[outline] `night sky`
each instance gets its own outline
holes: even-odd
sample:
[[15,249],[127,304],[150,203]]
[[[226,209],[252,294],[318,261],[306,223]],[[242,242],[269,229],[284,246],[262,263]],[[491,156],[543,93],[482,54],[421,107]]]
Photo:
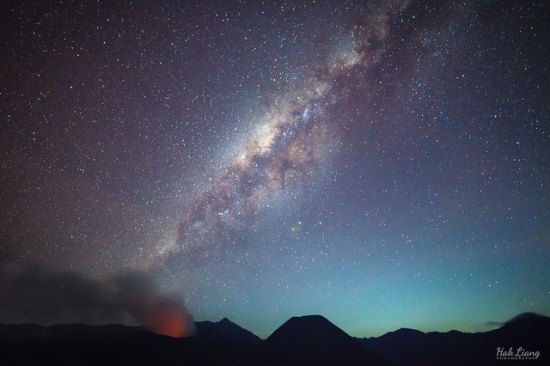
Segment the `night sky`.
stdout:
[[94,1],[1,2],[0,9],[0,109],[2,117],[0,195],[0,323],[147,322],[135,312],[104,307],[110,294],[140,287],[138,294],[183,303],[194,319],[217,321],[225,317],[264,338],[293,315],[322,314],[352,336],[376,336],[404,327],[427,331],[486,331],[524,311],[550,315],[550,109],[548,4],[543,1],[168,1]]

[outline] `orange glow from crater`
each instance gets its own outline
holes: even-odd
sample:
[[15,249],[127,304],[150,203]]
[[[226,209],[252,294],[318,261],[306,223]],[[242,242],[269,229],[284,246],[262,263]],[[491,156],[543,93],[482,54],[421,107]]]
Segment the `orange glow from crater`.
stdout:
[[190,316],[181,302],[174,298],[165,298],[157,301],[150,307],[149,307],[144,315],[143,319],[147,327],[152,331],[158,334],[178,338],[194,335],[194,324]]

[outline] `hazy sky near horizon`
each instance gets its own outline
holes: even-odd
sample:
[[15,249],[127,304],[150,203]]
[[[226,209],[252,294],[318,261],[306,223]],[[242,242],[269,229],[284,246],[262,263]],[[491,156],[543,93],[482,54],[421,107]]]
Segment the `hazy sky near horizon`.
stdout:
[[[202,1],[119,2],[99,1],[5,3],[0,6],[1,52],[0,86],[2,175],[0,182],[0,293],[14,300],[0,308],[1,322],[134,321],[113,311],[111,300],[85,305],[115,288],[122,273],[140,273],[133,278],[152,280],[145,294],[164,293],[180,298],[195,320],[216,321],[226,317],[264,338],[293,315],[321,314],[353,336],[376,336],[404,327],[428,331],[484,331],[490,321],[505,321],[525,311],[550,315],[550,109],[548,5],[541,1]],[[73,307],[70,320],[54,311]],[[36,308],[39,299],[49,299],[47,309]]]

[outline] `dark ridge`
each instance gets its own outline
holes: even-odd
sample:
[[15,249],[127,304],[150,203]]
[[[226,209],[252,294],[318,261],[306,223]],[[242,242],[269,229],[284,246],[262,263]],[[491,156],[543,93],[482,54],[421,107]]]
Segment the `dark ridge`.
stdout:
[[[456,330],[445,333],[435,332],[424,333],[408,329],[402,329],[389,333],[377,338],[361,339],[361,343],[391,360],[401,365],[493,365],[512,364],[517,361],[532,365],[543,364],[548,364],[550,352],[550,318],[537,314],[527,313],[517,316],[500,328],[484,333],[464,333]],[[511,348],[515,355],[518,351],[526,350],[532,352],[539,352],[539,356],[534,359],[513,360],[509,359],[497,358],[498,349],[508,352]]]
[[263,355],[265,359],[286,364],[315,365],[385,365],[390,364],[383,357],[363,346],[356,340],[322,316],[314,315],[310,316],[293,317],[276,330],[263,344]]
[[[425,333],[411,329],[400,329],[377,338],[355,339],[323,317],[318,315],[291,318],[279,328],[265,341],[225,318],[218,322],[196,322],[197,335],[189,338],[174,338],[155,334],[140,327],[117,325],[96,326],[79,324],[59,325],[45,327],[31,324],[0,325],[0,365],[37,365],[41,364],[76,365],[205,365],[302,365],[386,365],[392,363],[398,365],[495,365],[523,363],[531,365],[550,364],[550,318],[527,312],[514,318],[498,329],[483,333],[465,333],[458,331]],[[531,358],[518,360],[498,358],[499,354],[528,351]]]
[[156,334],[138,327],[129,327],[117,325],[96,326],[77,324],[51,326],[47,327],[22,325],[0,325],[0,364],[5,365],[126,365],[180,364],[191,365],[209,365],[216,364],[223,355],[211,351],[209,345],[200,340],[191,338],[173,338]]
[[526,312],[516,316],[505,323],[505,325],[511,325],[519,323],[528,322],[544,322],[546,318],[546,320],[550,319],[550,318],[543,316],[543,315],[531,312]]
[[196,328],[195,337],[201,338],[212,341],[234,345],[257,345],[262,341],[258,336],[232,322],[228,318],[223,318],[221,321],[217,322],[204,321],[195,323]]
[[322,342],[326,340],[345,339],[349,336],[342,330],[322,316],[318,315],[308,315],[310,316],[293,317],[286,322],[274,332],[271,336],[267,338],[267,342],[272,344],[279,343],[287,343],[290,341],[300,341],[305,338],[312,342]]
[[132,333],[140,332],[145,333],[150,333],[141,327],[121,325],[122,324],[98,325],[74,324],[61,324],[49,326],[42,326],[35,324],[0,324],[0,340],[3,345],[24,341],[68,341],[66,340],[85,338],[89,340],[103,339],[107,336],[110,338],[125,337]]

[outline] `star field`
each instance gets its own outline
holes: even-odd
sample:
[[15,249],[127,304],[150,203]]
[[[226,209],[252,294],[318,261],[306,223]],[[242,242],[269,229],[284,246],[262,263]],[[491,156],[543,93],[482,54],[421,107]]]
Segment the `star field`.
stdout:
[[[547,7],[542,1],[361,2],[353,1],[312,2],[179,1],[113,3],[93,1],[5,4],[0,6],[1,41],[0,101],[3,123],[1,138],[2,151],[0,265],[3,269],[29,265],[54,273],[68,271],[99,282],[128,271],[143,271],[163,290],[181,298],[196,321],[229,318],[264,338],[293,315],[322,314],[353,336],[372,336],[405,327],[428,331],[485,331],[489,321],[504,321],[527,311],[550,315],[549,114]],[[0,322],[45,321],[39,317],[21,319],[0,308]]]

